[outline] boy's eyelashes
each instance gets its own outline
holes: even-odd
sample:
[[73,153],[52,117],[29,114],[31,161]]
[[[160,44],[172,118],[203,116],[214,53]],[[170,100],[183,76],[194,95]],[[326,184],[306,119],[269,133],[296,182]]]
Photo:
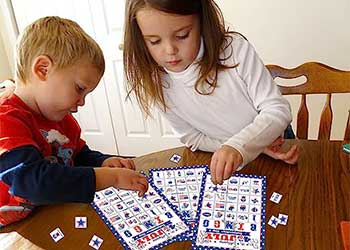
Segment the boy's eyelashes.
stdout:
[[76,85],[76,89],[78,93],[82,93],[87,89],[78,85]]

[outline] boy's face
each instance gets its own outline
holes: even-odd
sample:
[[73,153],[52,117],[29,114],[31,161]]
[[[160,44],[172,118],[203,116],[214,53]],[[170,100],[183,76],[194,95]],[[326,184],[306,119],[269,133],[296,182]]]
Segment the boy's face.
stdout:
[[186,69],[195,59],[198,53],[200,45],[200,27],[198,15],[176,15],[163,12],[147,7],[137,12],[136,18],[144,39],[146,45],[151,55],[158,65],[174,72],[180,72]]
[[57,70],[53,69],[49,70],[45,82],[41,83],[35,91],[35,101],[39,112],[47,119],[53,121],[61,121],[67,114],[77,112],[79,106],[83,106],[85,103],[85,98],[88,93],[95,89],[101,77],[101,75],[95,67],[90,63],[80,60],[72,66]]

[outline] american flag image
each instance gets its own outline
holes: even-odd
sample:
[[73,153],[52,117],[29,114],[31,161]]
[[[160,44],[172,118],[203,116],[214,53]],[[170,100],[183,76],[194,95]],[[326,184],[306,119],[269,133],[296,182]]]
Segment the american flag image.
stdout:
[[216,203],[215,205],[215,209],[216,208],[224,209],[225,207],[224,203]]
[[188,200],[189,198],[187,194],[179,194],[179,199],[182,200]]

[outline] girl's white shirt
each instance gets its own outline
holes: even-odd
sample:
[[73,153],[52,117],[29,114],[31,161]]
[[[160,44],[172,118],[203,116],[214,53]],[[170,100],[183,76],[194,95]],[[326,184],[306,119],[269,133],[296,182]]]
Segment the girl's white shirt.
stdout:
[[194,88],[195,83],[199,76],[199,69],[196,63],[204,54],[204,45],[202,40],[197,58],[184,72],[172,72],[167,69],[162,79],[165,100],[168,107],[165,113],[161,111],[163,115],[169,122],[184,144],[193,151],[198,150],[214,152],[223,145],[232,146],[240,152],[243,158],[243,162],[239,169],[254,159],[284,131],[292,119],[290,106],[287,100],[283,98],[278,88],[270,74],[250,43],[239,35],[233,35],[231,44],[220,57],[225,58],[224,65],[239,65],[234,68],[221,71],[218,75],[218,86],[211,95],[200,95]]

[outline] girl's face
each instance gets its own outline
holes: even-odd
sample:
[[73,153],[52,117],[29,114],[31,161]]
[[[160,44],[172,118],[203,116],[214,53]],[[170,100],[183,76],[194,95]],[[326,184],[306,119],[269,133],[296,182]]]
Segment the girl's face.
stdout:
[[140,29],[147,47],[151,55],[158,65],[174,72],[180,72],[186,69],[195,59],[198,53],[200,45],[200,24],[198,15],[183,15],[171,14],[147,7],[137,12],[136,18]]

